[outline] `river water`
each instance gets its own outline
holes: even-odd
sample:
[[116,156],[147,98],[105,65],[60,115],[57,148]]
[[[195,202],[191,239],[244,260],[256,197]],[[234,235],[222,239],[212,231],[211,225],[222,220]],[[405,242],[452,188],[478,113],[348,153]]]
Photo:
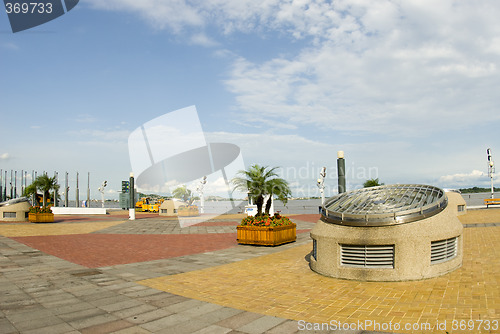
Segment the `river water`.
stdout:
[[[321,203],[321,199],[308,199],[304,200],[289,200],[285,207],[280,201],[275,201],[274,204],[275,211],[279,211],[283,214],[311,214],[320,212],[318,208]],[[230,213],[234,213],[243,212],[247,203],[245,202],[236,201],[232,203],[229,201],[205,201],[205,213],[221,213],[225,212]],[[485,206],[483,200],[491,197],[491,193],[473,193],[471,194],[461,194],[469,207]],[[120,208],[119,203],[114,201],[105,201],[105,208]],[[101,207],[103,203],[96,201],[91,201],[91,207]],[[70,201],[68,206],[73,207],[75,206],[75,201]],[[496,193],[494,198],[498,198],[500,194]],[[195,201],[195,205],[200,205],[199,201]]]

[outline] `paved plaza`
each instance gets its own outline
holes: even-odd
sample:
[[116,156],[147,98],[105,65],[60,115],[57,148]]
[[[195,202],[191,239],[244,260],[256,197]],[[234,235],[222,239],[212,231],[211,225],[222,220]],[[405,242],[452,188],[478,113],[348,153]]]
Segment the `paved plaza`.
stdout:
[[[153,214],[138,213],[136,221],[128,221],[125,211],[117,211],[105,216],[56,216],[55,224],[0,223],[0,333],[298,333],[373,333],[377,332],[416,333],[499,333],[500,306],[500,209],[471,210],[460,219],[464,225],[464,258],[462,268],[441,277],[419,281],[403,282],[357,282],[324,277],[311,271],[307,264],[313,246],[309,234],[319,216],[314,214],[290,215],[297,226],[297,242],[276,247],[241,246],[236,243],[236,227],[242,216],[229,215],[180,229],[177,221]],[[334,325],[367,323],[380,326],[353,330],[335,330]],[[414,325],[410,330],[383,327],[394,323]],[[473,330],[451,328],[471,321],[475,321]],[[490,321],[489,329],[484,325],[486,320]],[[433,325],[430,329],[423,324]]]

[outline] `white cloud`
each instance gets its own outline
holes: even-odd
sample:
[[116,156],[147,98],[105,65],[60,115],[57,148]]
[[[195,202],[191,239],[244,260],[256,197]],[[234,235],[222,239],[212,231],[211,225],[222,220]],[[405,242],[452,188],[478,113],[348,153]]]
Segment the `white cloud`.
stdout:
[[208,47],[213,47],[218,45],[218,43],[203,33],[197,33],[193,35],[192,35],[190,39],[191,44],[203,46]]
[[145,1],[117,0],[105,1],[89,0],[94,8],[137,12],[157,29],[169,29],[178,35],[190,29],[196,31],[186,42],[209,46],[214,46],[214,38],[207,32],[219,31],[218,35],[239,32],[250,34],[260,33],[267,38],[272,31],[289,41],[306,40],[305,46],[294,54],[272,55],[260,62],[251,61],[243,55],[235,58],[225,83],[227,88],[235,97],[237,109],[244,112],[238,116],[249,124],[285,124],[292,128],[305,124],[341,131],[415,136],[471,126],[487,118],[491,121],[500,121],[500,113],[495,112],[500,102],[497,92],[500,81],[499,71],[500,63],[498,41],[500,2],[492,0],[484,1],[480,4],[460,1],[396,1],[342,0],[333,2],[321,0],[284,1],[274,0],[243,0],[171,1],[149,0]]
[[4,154],[0,154],[0,160],[9,160],[11,157],[9,153],[2,153]]
[[8,43],[4,43],[1,45],[4,49],[16,51],[20,49],[18,45],[14,43],[10,42]]
[[76,116],[75,121],[81,123],[92,123],[97,121],[97,118],[89,114],[80,114]]
[[[210,25],[218,27],[222,33],[229,34],[237,31],[246,33],[269,30],[278,30],[286,32],[293,38],[302,38],[306,36],[313,36],[323,38],[325,34],[334,33],[333,30],[342,26],[341,30],[351,30],[356,26],[355,19],[349,15],[344,15],[345,11],[355,7],[356,11],[363,12],[363,6],[348,4],[344,0],[334,4],[324,1],[299,1],[259,0],[209,0],[205,1],[173,0],[169,1],[153,0],[138,1],[126,0],[111,0],[105,1],[87,0],[94,9],[137,12],[151,25],[157,29],[169,29],[176,33],[191,28],[198,28]],[[381,15],[380,8],[376,14]]]
[[[292,135],[268,133],[242,133],[214,132],[205,134],[208,142],[229,142],[239,146],[246,166],[257,164],[267,166],[275,166],[282,167],[279,171],[280,175],[290,181],[298,180],[307,182],[316,181],[323,166],[327,167],[327,179],[336,179],[336,167],[337,151],[345,150],[349,181],[354,184],[372,177],[378,177],[379,171],[384,177],[383,182],[398,182],[405,182],[405,180],[394,179],[395,170],[401,169],[401,161],[411,161],[416,168],[420,166],[418,161],[425,161],[418,156],[413,157],[414,163],[411,159],[414,154],[407,143],[395,141],[372,141],[355,143],[335,142],[325,142],[309,139],[301,135],[296,134]],[[392,152],[398,152],[397,156]],[[416,173],[414,177],[420,177]]]
[[[335,1],[309,0],[282,1],[276,0],[241,0],[173,1],[87,0],[94,8],[137,13],[155,29],[165,29],[184,38],[185,43],[210,46],[220,43],[220,50],[214,50],[213,54],[224,58],[230,65],[224,83],[234,97],[237,120],[228,120],[260,133],[241,134],[224,132],[207,134],[215,142],[234,142],[243,149],[245,162],[297,167],[302,162],[316,162],[318,168],[327,160],[334,165],[336,150],[343,149],[357,165],[379,167],[381,181],[386,183],[431,180],[445,184],[485,181],[483,176],[472,173],[459,174],[461,170],[481,169],[477,162],[483,158],[471,159],[462,151],[475,152],[490,144],[491,138],[479,138],[487,122],[489,129],[500,122],[499,104],[500,32],[500,2],[492,0],[478,2],[415,0],[400,1],[342,0]],[[242,37],[254,34],[283,44],[278,50],[255,49],[256,44],[248,45],[248,49],[231,49],[232,43],[224,44],[226,38]],[[286,135],[276,135],[278,126]]]
[[468,173],[457,173],[457,174],[441,176],[439,179],[439,183],[441,184],[454,186],[459,185],[465,185],[467,186],[477,184],[482,184],[489,179],[487,174],[481,171],[477,170],[473,170],[472,172]]
[[[420,135],[445,130],[461,128],[480,123],[484,119],[500,121],[500,114],[495,112],[500,99],[496,91],[500,83],[498,72],[500,60],[481,50],[481,46],[474,37],[467,41],[449,42],[454,32],[441,39],[431,39],[421,42],[418,38],[410,39],[412,32],[409,22],[395,28],[400,32],[373,36],[368,40],[365,35],[355,40],[336,40],[326,41],[320,45],[305,48],[295,57],[277,57],[261,63],[255,63],[241,57],[235,60],[226,83],[228,90],[235,95],[237,107],[257,122],[268,123],[277,120],[290,124],[311,124],[336,130],[412,135]],[[492,30],[500,29],[500,25],[492,22]],[[462,49],[463,42],[470,44],[470,49]]]
[[87,142],[96,142],[94,141],[103,142],[109,142],[114,143],[118,142],[122,143],[126,143],[129,135],[130,135],[130,131],[126,130],[118,129],[103,130],[95,129],[83,129],[76,131],[69,131],[68,133],[71,137],[76,138],[83,140],[82,143]]
[[197,8],[190,5],[185,1],[181,0],[162,1],[160,0],[144,0],[140,1],[128,0],[110,0],[106,1],[92,0],[87,0],[94,8],[104,10],[136,12],[140,14],[143,18],[156,28],[161,29],[169,28],[177,33],[184,29],[185,26],[200,26],[204,25],[204,18]]

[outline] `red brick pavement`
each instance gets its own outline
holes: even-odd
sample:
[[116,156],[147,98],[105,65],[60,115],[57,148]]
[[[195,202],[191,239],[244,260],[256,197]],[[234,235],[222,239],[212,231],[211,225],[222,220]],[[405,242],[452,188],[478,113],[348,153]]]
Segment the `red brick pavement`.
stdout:
[[289,216],[289,218],[309,222],[315,223],[320,219],[321,215],[319,214],[299,214],[297,215]]
[[57,223],[61,223],[82,222],[97,222],[115,220],[122,220],[121,218],[117,217],[98,215],[93,216],[91,215],[82,216],[70,215],[55,215],[54,218],[54,222]]
[[[160,218],[159,214],[158,213],[148,212],[135,212],[135,219],[156,218]],[[125,219],[129,219],[129,212],[124,210],[120,211],[115,211],[108,213],[108,216],[112,217]]]
[[12,239],[44,252],[71,262],[91,268],[155,260],[218,250],[236,246],[236,233],[220,233],[218,234],[195,234],[155,235],[103,234],[86,234],[51,236],[12,237]]
[[233,221],[221,221],[217,222],[210,221],[206,222],[202,222],[191,226],[238,226],[239,224],[239,222]]

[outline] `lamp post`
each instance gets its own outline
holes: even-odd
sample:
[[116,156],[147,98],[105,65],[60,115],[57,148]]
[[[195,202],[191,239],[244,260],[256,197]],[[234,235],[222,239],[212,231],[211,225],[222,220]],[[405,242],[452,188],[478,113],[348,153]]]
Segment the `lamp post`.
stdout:
[[13,170],[11,170],[10,181],[10,197],[11,199],[15,198],[13,196]]
[[130,173],[129,184],[130,203],[129,212],[129,220],[135,220],[135,193],[134,176],[133,172]]
[[98,191],[101,192],[102,202],[102,208],[104,208],[104,189],[107,185],[107,181],[104,181],[101,186],[101,187],[98,188]]
[[344,193],[346,190],[345,169],[345,165],[344,152],[342,151],[338,151],[337,154],[337,158],[338,182],[338,193]]
[[204,213],[204,186],[207,182],[206,178],[208,177],[204,176],[197,188],[197,192],[199,193],[200,197],[200,213]]
[[488,176],[490,177],[491,187],[491,197],[493,200],[494,196],[493,176],[493,175],[495,171],[495,168],[493,159],[491,155],[491,149],[489,148],[487,149],[488,165]]
[[[36,173],[33,169],[32,172],[31,183],[29,184],[33,184],[34,183],[36,179]],[[36,190],[34,193],[33,191],[32,198],[32,202],[33,204],[31,205],[35,205],[37,204],[36,199],[36,194],[35,196]]]
[[321,205],[322,206],[324,206],[325,202],[325,197],[324,190],[325,188],[324,181],[326,177],[326,167],[323,167],[321,172],[320,173],[320,178],[317,179],[317,185],[321,194],[321,200],[322,198]]
[[[47,200],[46,196],[45,191],[43,191],[43,195],[42,200],[44,208],[47,204]],[[42,175],[46,175],[48,174],[44,171]],[[50,195],[49,193],[49,197],[50,199]]]
[[68,172],[66,172],[65,175],[65,207],[69,207],[69,196],[68,191],[69,193],[68,176]]
[[75,207],[79,207],[79,174],[77,171],[76,176],[76,203]]
[[1,202],[5,201],[3,199],[3,171],[4,170],[0,169],[0,202]]
[[54,171],[54,176],[56,184],[56,185],[53,190],[54,190],[54,203],[53,203],[55,207],[57,207],[59,206],[58,195],[57,187],[58,181],[58,172],[56,171]]
[[90,207],[90,172],[88,172],[88,178],[87,195],[87,207]]
[[5,172],[4,182],[3,195],[3,200],[6,201],[7,199],[7,169]]

